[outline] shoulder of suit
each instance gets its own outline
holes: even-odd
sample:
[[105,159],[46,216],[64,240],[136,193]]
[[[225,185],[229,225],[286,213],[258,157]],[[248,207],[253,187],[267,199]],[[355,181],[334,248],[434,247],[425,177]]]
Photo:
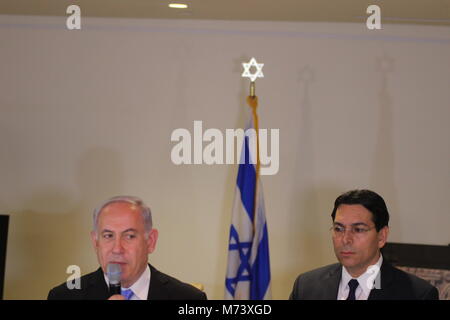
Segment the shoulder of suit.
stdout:
[[[78,299],[84,294],[85,290],[73,290],[68,288],[67,282],[64,282],[49,291],[48,298],[49,300],[56,299]],[[101,269],[100,268],[95,271],[88,274],[84,275],[79,278],[80,288],[85,289],[86,288],[100,279],[102,275]],[[79,279],[75,279],[70,282],[75,282]]]
[[173,277],[158,270],[152,266],[150,266],[151,270],[151,277],[157,277],[159,281],[163,284],[167,286],[168,291],[173,299],[187,300],[192,299],[206,299],[206,295],[204,292],[189,284],[181,281]]
[[309,271],[299,275],[297,279],[305,281],[310,280],[314,281],[320,279],[336,274],[336,273],[341,271],[341,264],[337,263],[333,264],[332,264],[315,269]]
[[393,269],[395,276],[395,280],[397,281],[401,281],[405,283],[407,283],[412,286],[412,288],[416,291],[422,291],[426,292],[435,289],[437,290],[432,284],[425,280],[417,276],[410,273],[406,272],[391,265],[390,267]]

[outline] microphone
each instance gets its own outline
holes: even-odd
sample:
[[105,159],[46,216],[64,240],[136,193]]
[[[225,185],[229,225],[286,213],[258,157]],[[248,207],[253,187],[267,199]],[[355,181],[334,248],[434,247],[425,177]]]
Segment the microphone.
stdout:
[[122,270],[120,264],[112,263],[111,263],[107,265],[107,276],[109,280],[109,292],[111,296],[117,294],[121,294],[121,282],[120,282]]

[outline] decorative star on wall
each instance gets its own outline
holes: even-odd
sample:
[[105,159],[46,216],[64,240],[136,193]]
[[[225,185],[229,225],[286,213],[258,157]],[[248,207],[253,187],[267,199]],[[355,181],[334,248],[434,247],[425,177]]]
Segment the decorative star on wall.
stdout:
[[[252,57],[249,63],[242,63],[242,64],[244,68],[244,72],[242,73],[242,77],[246,77],[249,78],[253,82],[257,79],[255,78],[260,78],[264,77],[262,70],[262,69],[264,65],[263,63],[257,63],[256,59]],[[256,72],[254,73],[250,73],[250,69],[252,66],[256,68]]]

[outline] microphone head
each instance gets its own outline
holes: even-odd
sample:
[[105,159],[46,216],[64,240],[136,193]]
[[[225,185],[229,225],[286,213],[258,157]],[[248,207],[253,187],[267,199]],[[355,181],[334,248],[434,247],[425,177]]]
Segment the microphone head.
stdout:
[[120,285],[121,275],[122,272],[120,264],[112,263],[111,263],[107,265],[107,276],[111,285]]

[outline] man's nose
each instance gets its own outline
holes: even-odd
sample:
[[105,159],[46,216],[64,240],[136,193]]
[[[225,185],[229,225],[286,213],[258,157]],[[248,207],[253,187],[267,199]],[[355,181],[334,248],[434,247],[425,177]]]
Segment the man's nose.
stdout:
[[119,254],[123,252],[122,240],[119,236],[116,240],[115,238],[113,249],[113,253],[119,253]]
[[353,234],[351,229],[346,229],[344,232],[344,234],[342,238],[343,243],[346,244],[352,243],[353,239]]

